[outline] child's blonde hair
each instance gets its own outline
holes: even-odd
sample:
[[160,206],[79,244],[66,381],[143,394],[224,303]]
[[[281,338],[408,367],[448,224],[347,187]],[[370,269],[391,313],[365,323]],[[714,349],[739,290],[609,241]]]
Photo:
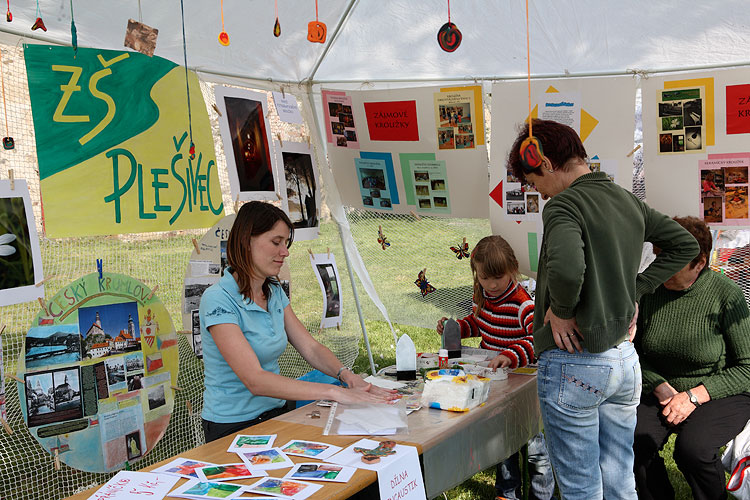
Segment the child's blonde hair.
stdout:
[[514,281],[518,281],[519,269],[518,262],[512,248],[505,239],[498,235],[491,235],[481,239],[477,244],[471,254],[470,262],[474,281],[474,301],[477,305],[474,315],[479,317],[479,311],[483,308],[485,300],[482,288],[478,278],[478,273],[480,269],[484,278],[494,278],[511,274]]

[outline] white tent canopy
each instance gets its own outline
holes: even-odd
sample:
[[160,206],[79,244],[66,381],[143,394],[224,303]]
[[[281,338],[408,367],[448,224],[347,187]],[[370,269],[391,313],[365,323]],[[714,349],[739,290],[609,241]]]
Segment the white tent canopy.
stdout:
[[[442,52],[437,43],[436,32],[448,20],[448,0],[318,0],[319,19],[329,27],[326,44],[307,42],[307,23],[315,19],[315,0],[277,0],[282,34],[278,39],[273,36],[274,0],[224,0],[224,26],[232,45],[223,48],[216,39],[221,29],[221,0],[183,0],[188,67],[206,73],[277,82],[335,83],[339,82],[452,80],[516,78],[526,76],[525,7],[524,0],[454,0],[451,5],[451,19],[463,33],[463,44],[453,53]],[[610,0],[530,0],[530,14],[532,75],[539,76],[618,74],[632,70],[651,72],[746,64],[750,63],[750,10],[745,0],[727,0],[689,4],[672,0],[631,0],[623,3]],[[183,65],[181,0],[72,0],[79,46],[122,50],[127,20],[133,18],[160,30],[155,54]],[[0,31],[43,41],[71,45],[71,0],[39,0],[39,7],[48,32],[30,30],[37,16],[35,2],[10,2],[14,21],[0,23]]]

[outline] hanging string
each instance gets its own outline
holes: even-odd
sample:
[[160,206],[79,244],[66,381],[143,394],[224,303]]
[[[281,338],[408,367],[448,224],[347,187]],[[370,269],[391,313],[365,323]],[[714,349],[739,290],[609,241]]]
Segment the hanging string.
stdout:
[[2,53],[0,50],[0,82],[2,86],[2,92],[4,112],[5,122],[6,133],[6,137],[10,135],[9,130],[7,116],[7,111],[5,94],[4,85],[4,70],[2,66]]
[[318,0],[315,0],[316,17],[316,22],[320,21],[319,20],[318,17]]
[[533,137],[532,129],[532,118],[531,114],[532,108],[531,97],[530,74],[530,42],[529,19],[529,9],[528,11],[529,0],[526,0],[526,31],[527,53],[527,80],[528,102],[529,131],[529,138]]
[[138,9],[139,23],[142,23],[142,13],[141,4],[141,0],[138,0]]
[[221,0],[220,5],[221,12],[221,16],[222,32],[225,32],[224,20],[223,9],[223,0]]
[[[278,18],[278,0],[275,0],[275,16],[277,20]],[[222,1],[223,3],[223,0]]]
[[189,133],[190,143],[190,151],[191,159],[194,159],[195,150],[192,132],[192,122],[190,98],[189,79],[187,57],[184,12],[184,4],[183,0],[180,0],[182,26],[183,48],[186,83],[188,114]]
[[36,0],[36,17],[39,18],[41,17],[41,13],[39,5],[39,0]]
[[13,17],[11,12],[10,9],[10,0],[7,0],[7,4],[6,21],[8,22],[12,22]]
[[452,22],[450,20],[451,17],[450,12],[450,0],[447,0],[448,6],[448,23]]
[[78,44],[77,41],[77,29],[74,21],[73,4],[73,0],[70,0],[71,25],[71,44],[74,50],[74,57],[78,56],[77,55]]

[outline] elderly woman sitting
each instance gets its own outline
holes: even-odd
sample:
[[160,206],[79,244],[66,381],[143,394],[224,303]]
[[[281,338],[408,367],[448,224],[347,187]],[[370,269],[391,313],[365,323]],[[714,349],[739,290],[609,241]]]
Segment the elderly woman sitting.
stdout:
[[634,443],[636,482],[640,499],[673,499],[674,495],[660,451],[672,433],[677,433],[673,458],[690,486],[695,499],[727,499],[724,483],[724,472],[719,456],[719,448],[740,432],[750,417],[750,313],[741,290],[732,280],[707,268],[712,244],[711,234],[703,221],[694,217],[674,218],[699,241],[701,252],[694,260],[655,291],[641,299],[636,347],[641,357],[643,392],[637,415]]

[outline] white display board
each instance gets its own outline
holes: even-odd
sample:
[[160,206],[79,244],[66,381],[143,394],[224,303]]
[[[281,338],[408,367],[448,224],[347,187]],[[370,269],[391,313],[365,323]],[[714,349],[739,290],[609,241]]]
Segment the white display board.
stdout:
[[350,206],[387,213],[431,215],[450,217],[487,218],[487,203],[477,194],[487,192],[487,155],[481,85],[460,87],[431,87],[370,91],[323,91],[323,125],[326,130],[329,159],[343,203]]
[[[634,77],[571,78],[560,80],[535,80],[531,82],[532,116],[536,118],[553,119],[569,125],[577,131],[582,139],[593,168],[607,172],[617,184],[628,190],[632,189],[632,159],[627,156],[633,149],[634,115],[636,84]],[[514,249],[522,273],[535,278],[543,233],[541,218],[544,202],[538,194],[508,177],[506,169],[507,156],[520,128],[528,117],[528,93],[526,81],[496,82],[492,89],[492,157],[490,166],[489,209],[492,232],[503,236]]]
[[[750,153],[750,69],[740,68],[653,76],[642,81],[644,165],[647,201],[654,208],[672,216],[697,216],[703,218],[713,227],[728,227],[749,226],[747,167]],[[685,123],[684,131],[690,125],[695,125],[701,147],[689,148],[688,135],[684,137],[684,151],[667,153],[659,140],[663,133],[661,120],[671,111],[666,109],[662,97],[670,89],[696,89],[700,90],[701,107],[687,108],[697,100],[688,95],[684,100],[676,100],[675,109],[682,105],[684,122],[699,117],[698,123]],[[704,192],[709,201],[702,206],[702,182],[710,170],[718,175],[709,181]],[[712,182],[719,185],[717,191],[711,187]],[[705,173],[701,179],[701,169]]]

